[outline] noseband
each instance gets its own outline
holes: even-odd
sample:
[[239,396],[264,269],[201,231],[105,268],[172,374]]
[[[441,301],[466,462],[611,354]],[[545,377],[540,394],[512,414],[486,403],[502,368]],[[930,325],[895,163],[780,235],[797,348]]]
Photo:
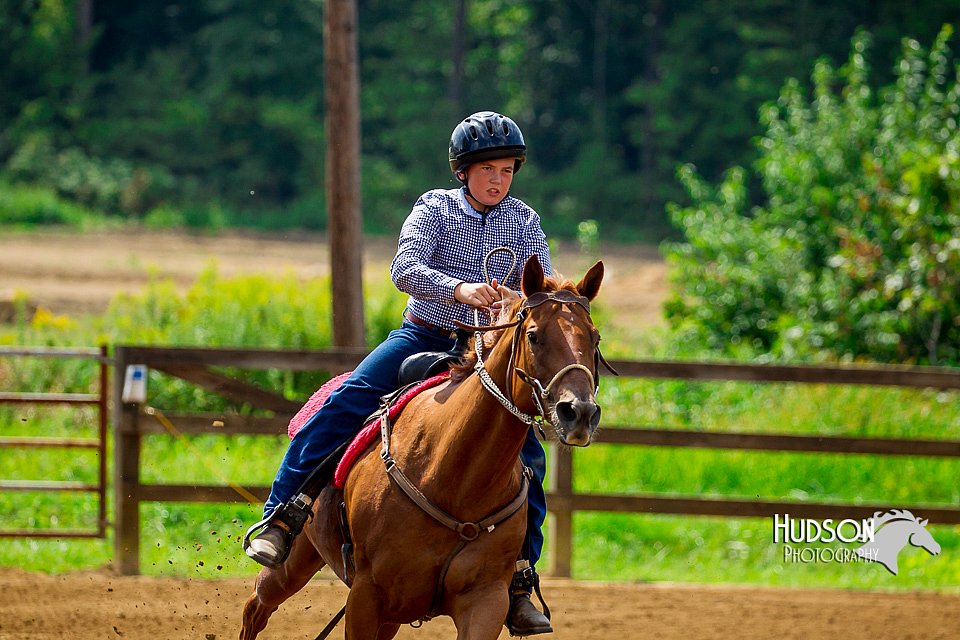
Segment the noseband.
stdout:
[[[468,327],[476,332],[474,343],[477,361],[474,367],[485,389],[492,395],[513,415],[526,425],[536,425],[543,436],[543,424],[557,428],[546,416],[546,409],[542,401],[550,398],[552,388],[566,374],[575,370],[582,370],[588,377],[596,395],[598,388],[598,376],[585,365],[578,363],[572,363],[559,370],[545,387],[536,377],[532,376],[513,364],[518,348],[522,325],[528,317],[528,310],[539,306],[549,301],[561,304],[577,304],[590,314],[590,304],[587,298],[566,290],[550,292],[538,292],[524,299],[514,321],[507,324],[487,327]],[[484,331],[505,329],[516,327],[512,338],[508,373],[513,370],[520,379],[530,387],[539,415],[531,416],[521,411],[514,403],[511,397],[503,393],[491,377],[484,364],[482,335]],[[595,368],[602,359],[598,348],[595,354]],[[507,380],[507,390],[511,388]]]

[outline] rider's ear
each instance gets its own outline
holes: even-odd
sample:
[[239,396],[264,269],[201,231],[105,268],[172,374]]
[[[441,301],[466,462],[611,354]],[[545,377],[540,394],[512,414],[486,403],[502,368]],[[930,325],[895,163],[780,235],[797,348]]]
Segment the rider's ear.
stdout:
[[598,294],[604,273],[604,266],[602,261],[599,261],[590,268],[583,278],[577,285],[578,292],[592,301]]
[[543,290],[545,275],[540,262],[535,253],[528,258],[524,268],[522,279],[522,291],[526,297]]

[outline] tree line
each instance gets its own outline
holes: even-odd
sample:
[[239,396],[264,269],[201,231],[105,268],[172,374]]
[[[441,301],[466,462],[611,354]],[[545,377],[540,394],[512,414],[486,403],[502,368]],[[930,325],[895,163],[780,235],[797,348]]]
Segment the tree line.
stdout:
[[[689,165],[680,172],[693,204],[669,208],[686,241],[666,246],[675,289],[666,309],[676,343],[736,357],[780,358],[788,361],[838,359],[955,366],[960,364],[960,152],[960,61],[950,47],[954,29],[947,23],[931,44],[905,40],[894,80],[877,91],[871,89],[871,70],[866,62],[872,39],[863,30],[856,35],[847,60],[840,68],[821,61],[813,71],[813,91],[804,91],[796,81],[787,83],[776,102],[766,105],[760,116],[765,131],[756,141],[759,158],[751,168],[732,167],[718,184],[708,183]],[[747,185],[751,180],[760,184],[752,200]]]
[[[903,37],[931,43],[943,24],[960,20],[960,5],[936,1],[856,0],[841,3],[818,0],[641,0],[417,0],[406,3],[359,0],[364,221],[368,232],[394,234],[416,196],[430,187],[452,185],[445,156],[449,132],[460,118],[474,110],[495,109],[511,115],[524,128],[530,160],[513,188],[542,214],[547,233],[571,236],[586,218],[623,240],[656,240],[675,233],[665,209],[668,202],[691,203],[677,175],[678,166],[693,165],[706,181],[719,180],[728,166],[750,166],[760,157],[753,141],[765,131],[757,116],[762,105],[775,100],[790,77],[809,89],[815,60],[843,64],[859,27],[872,33],[869,80],[876,88],[894,81]],[[45,186],[65,198],[120,218],[169,217],[194,226],[237,225],[268,229],[324,229],[323,8],[322,0],[140,0],[0,0],[0,186],[21,183]]]

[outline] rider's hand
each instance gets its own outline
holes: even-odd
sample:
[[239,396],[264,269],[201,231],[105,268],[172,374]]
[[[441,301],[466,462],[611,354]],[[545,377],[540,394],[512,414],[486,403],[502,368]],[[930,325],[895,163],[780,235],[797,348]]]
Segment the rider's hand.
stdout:
[[508,287],[501,285],[500,286],[494,278],[492,285],[496,287],[501,299],[493,303],[491,307],[493,315],[496,316],[508,311],[520,298],[520,294]]
[[480,283],[472,283],[462,282],[454,289],[454,297],[457,301],[474,307],[480,309],[488,308],[495,302],[501,300],[501,294],[497,289],[498,285],[495,279],[491,285]]

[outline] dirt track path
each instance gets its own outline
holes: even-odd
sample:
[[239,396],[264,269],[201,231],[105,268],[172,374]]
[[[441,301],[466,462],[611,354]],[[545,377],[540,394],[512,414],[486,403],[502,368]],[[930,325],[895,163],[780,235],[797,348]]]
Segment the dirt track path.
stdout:
[[[203,268],[214,260],[221,275],[230,276],[245,273],[292,273],[305,278],[323,275],[330,271],[326,240],[319,236],[268,237],[232,234],[213,237],[171,233],[104,232],[83,234],[50,233],[0,234],[0,300],[10,297],[14,290],[25,291],[32,302],[60,314],[101,313],[117,292],[138,292],[154,277],[170,278],[184,288],[192,283]],[[660,306],[666,294],[665,265],[653,247],[609,247],[601,251],[607,270],[602,295],[603,302],[633,323],[648,326],[661,323]],[[366,239],[364,260],[367,277],[386,276],[388,264],[395,251],[395,241],[391,239]],[[573,247],[561,247],[554,255],[555,268],[567,275],[579,277],[587,266]]]
[[[739,587],[654,585],[606,585],[545,578],[544,591],[554,611],[555,640],[718,640],[732,638],[748,640],[879,640],[954,640],[960,636],[960,595],[743,588]],[[55,576],[8,570],[0,572],[4,595],[0,600],[0,640],[42,640],[68,638],[75,640],[219,640],[237,637],[241,606],[252,588],[252,580],[211,581],[137,577],[120,578],[94,572]],[[313,639],[345,599],[345,588],[334,582],[318,579],[278,610],[261,639]],[[449,618],[438,618],[418,630],[404,626],[397,638],[427,640],[456,637]],[[332,637],[342,637],[342,626]]]

